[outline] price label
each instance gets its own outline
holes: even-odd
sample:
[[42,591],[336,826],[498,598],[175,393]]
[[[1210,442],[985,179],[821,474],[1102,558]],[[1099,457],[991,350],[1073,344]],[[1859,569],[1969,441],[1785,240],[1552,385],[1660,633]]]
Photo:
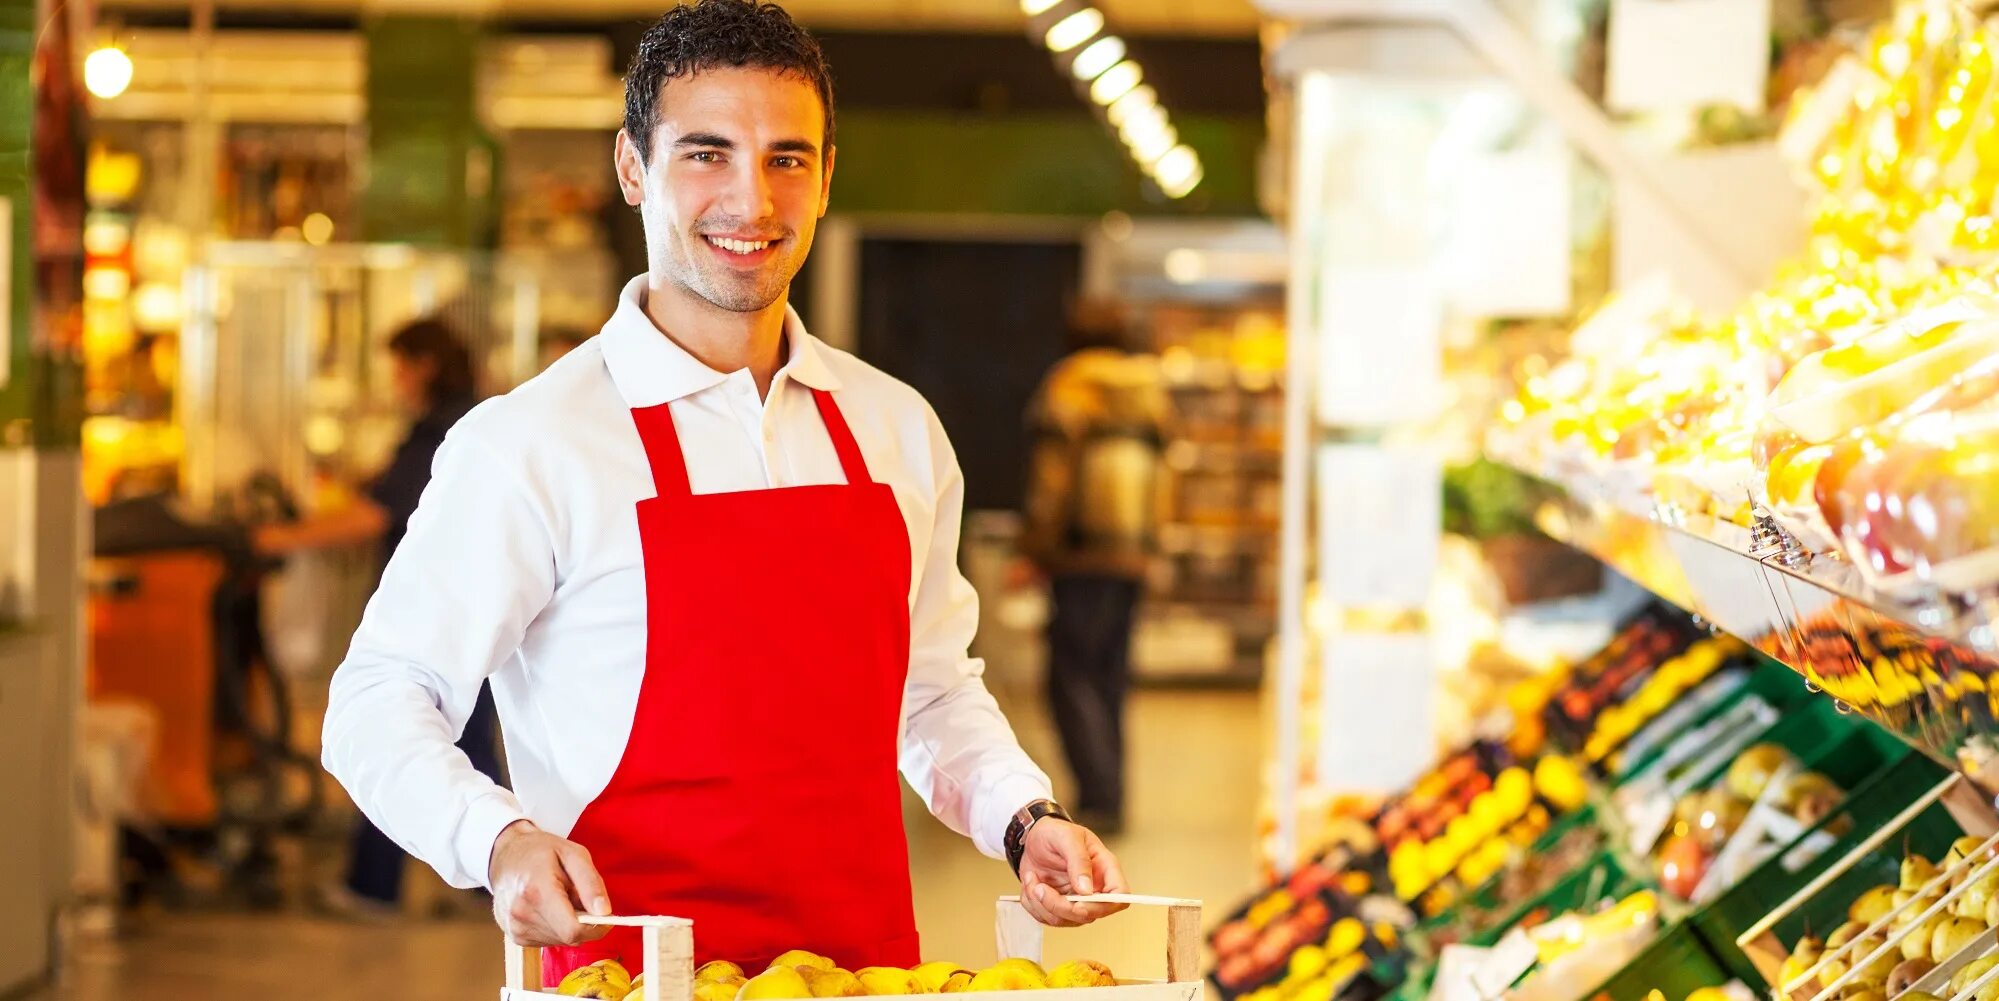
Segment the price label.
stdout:
[[[1621,811],[1629,824],[1630,846],[1633,853],[1640,856],[1648,856],[1672,822],[1675,800],[1662,781],[1655,777],[1638,781],[1620,793]],[[1628,793],[1631,798],[1627,799],[1621,793]]]
[[1471,974],[1471,983],[1481,999],[1493,999],[1501,997],[1512,984],[1534,967],[1538,959],[1538,948],[1524,931],[1516,929],[1506,934]]

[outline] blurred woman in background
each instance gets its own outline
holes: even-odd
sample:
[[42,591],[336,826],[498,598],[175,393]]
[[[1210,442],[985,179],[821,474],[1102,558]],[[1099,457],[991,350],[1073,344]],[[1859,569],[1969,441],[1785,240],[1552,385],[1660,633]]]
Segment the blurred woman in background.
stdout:
[[[380,561],[384,566],[404,536],[431,473],[433,457],[451,427],[477,403],[472,355],[461,337],[441,320],[423,317],[397,330],[387,342],[397,403],[416,416],[385,470],[368,484],[365,497],[339,511],[259,528],[258,548],[271,554],[380,541]],[[345,880],[325,890],[325,904],[337,911],[359,917],[387,917],[400,913],[400,888],[406,853],[364,817],[358,817],[353,831]],[[500,781],[496,714],[489,688],[482,688],[457,744],[483,774]]]

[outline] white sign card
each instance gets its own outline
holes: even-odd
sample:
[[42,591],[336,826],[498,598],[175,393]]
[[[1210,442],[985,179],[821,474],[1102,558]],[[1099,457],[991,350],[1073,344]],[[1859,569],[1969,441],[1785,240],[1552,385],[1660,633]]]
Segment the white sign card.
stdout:
[[1433,654],[1427,635],[1419,633],[1337,633],[1325,635],[1322,644],[1318,778],[1321,786],[1334,792],[1384,792],[1403,788],[1419,777],[1437,755],[1433,718],[1435,684]]
[[1713,104],[1731,105],[1751,113],[1764,110],[1770,58],[1771,0],[1612,0],[1608,24],[1607,103],[1617,111],[1677,111]]
[[1477,154],[1458,162],[1450,189],[1451,213],[1442,269],[1449,303],[1460,313],[1480,317],[1532,317],[1565,315],[1570,311],[1573,287],[1571,215],[1573,195],[1570,154],[1564,149],[1534,149],[1511,152]]
[[1322,276],[1318,344],[1317,415],[1325,426],[1378,427],[1428,418],[1435,410],[1442,395],[1441,337],[1444,313],[1435,280],[1424,270],[1407,268],[1362,268],[1330,265]]
[[1327,444],[1318,452],[1318,577],[1327,600],[1342,606],[1364,605],[1416,609],[1427,606],[1438,558],[1442,525],[1442,471],[1438,456],[1420,447],[1355,444]]

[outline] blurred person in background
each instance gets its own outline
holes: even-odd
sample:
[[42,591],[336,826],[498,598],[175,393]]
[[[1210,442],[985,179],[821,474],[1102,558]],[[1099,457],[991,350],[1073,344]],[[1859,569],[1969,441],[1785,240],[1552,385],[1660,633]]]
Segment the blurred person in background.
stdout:
[[[434,456],[450,429],[477,403],[472,356],[463,339],[444,321],[423,317],[397,330],[388,341],[392,383],[398,404],[415,418],[384,471],[369,483],[364,497],[339,510],[293,522],[268,525],[258,529],[257,546],[267,553],[285,553],[308,549],[359,545],[378,540],[384,566],[398,548],[430,477]],[[358,917],[388,917],[399,913],[405,851],[364,817],[356,818],[344,881],[324,889],[324,903],[335,911]],[[482,688],[457,744],[478,771],[497,782],[502,778],[497,742],[497,716],[490,689]]]
[[1078,790],[1077,819],[1094,830],[1113,832],[1122,828],[1124,805],[1124,706],[1130,678],[1129,653],[1136,609],[1154,557],[1161,504],[1163,443],[1170,409],[1154,356],[1130,351],[1125,312],[1112,301],[1087,301],[1071,310],[1069,354],[1048,373],[1029,408],[1031,451],[1021,552],[1050,583],[1053,608],[1048,627],[1048,696]]

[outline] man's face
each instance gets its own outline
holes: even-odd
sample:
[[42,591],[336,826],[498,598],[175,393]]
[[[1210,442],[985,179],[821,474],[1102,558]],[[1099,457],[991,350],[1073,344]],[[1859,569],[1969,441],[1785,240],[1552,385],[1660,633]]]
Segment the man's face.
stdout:
[[719,308],[735,312],[757,312],[781,301],[806,258],[818,220],[827,211],[834,152],[821,149],[825,114],[816,89],[799,77],[763,69],[722,67],[668,80],[661,94],[658,126],[642,163],[633,144],[646,139],[619,134],[617,169],[626,202],[641,207],[651,268],[677,286]]

